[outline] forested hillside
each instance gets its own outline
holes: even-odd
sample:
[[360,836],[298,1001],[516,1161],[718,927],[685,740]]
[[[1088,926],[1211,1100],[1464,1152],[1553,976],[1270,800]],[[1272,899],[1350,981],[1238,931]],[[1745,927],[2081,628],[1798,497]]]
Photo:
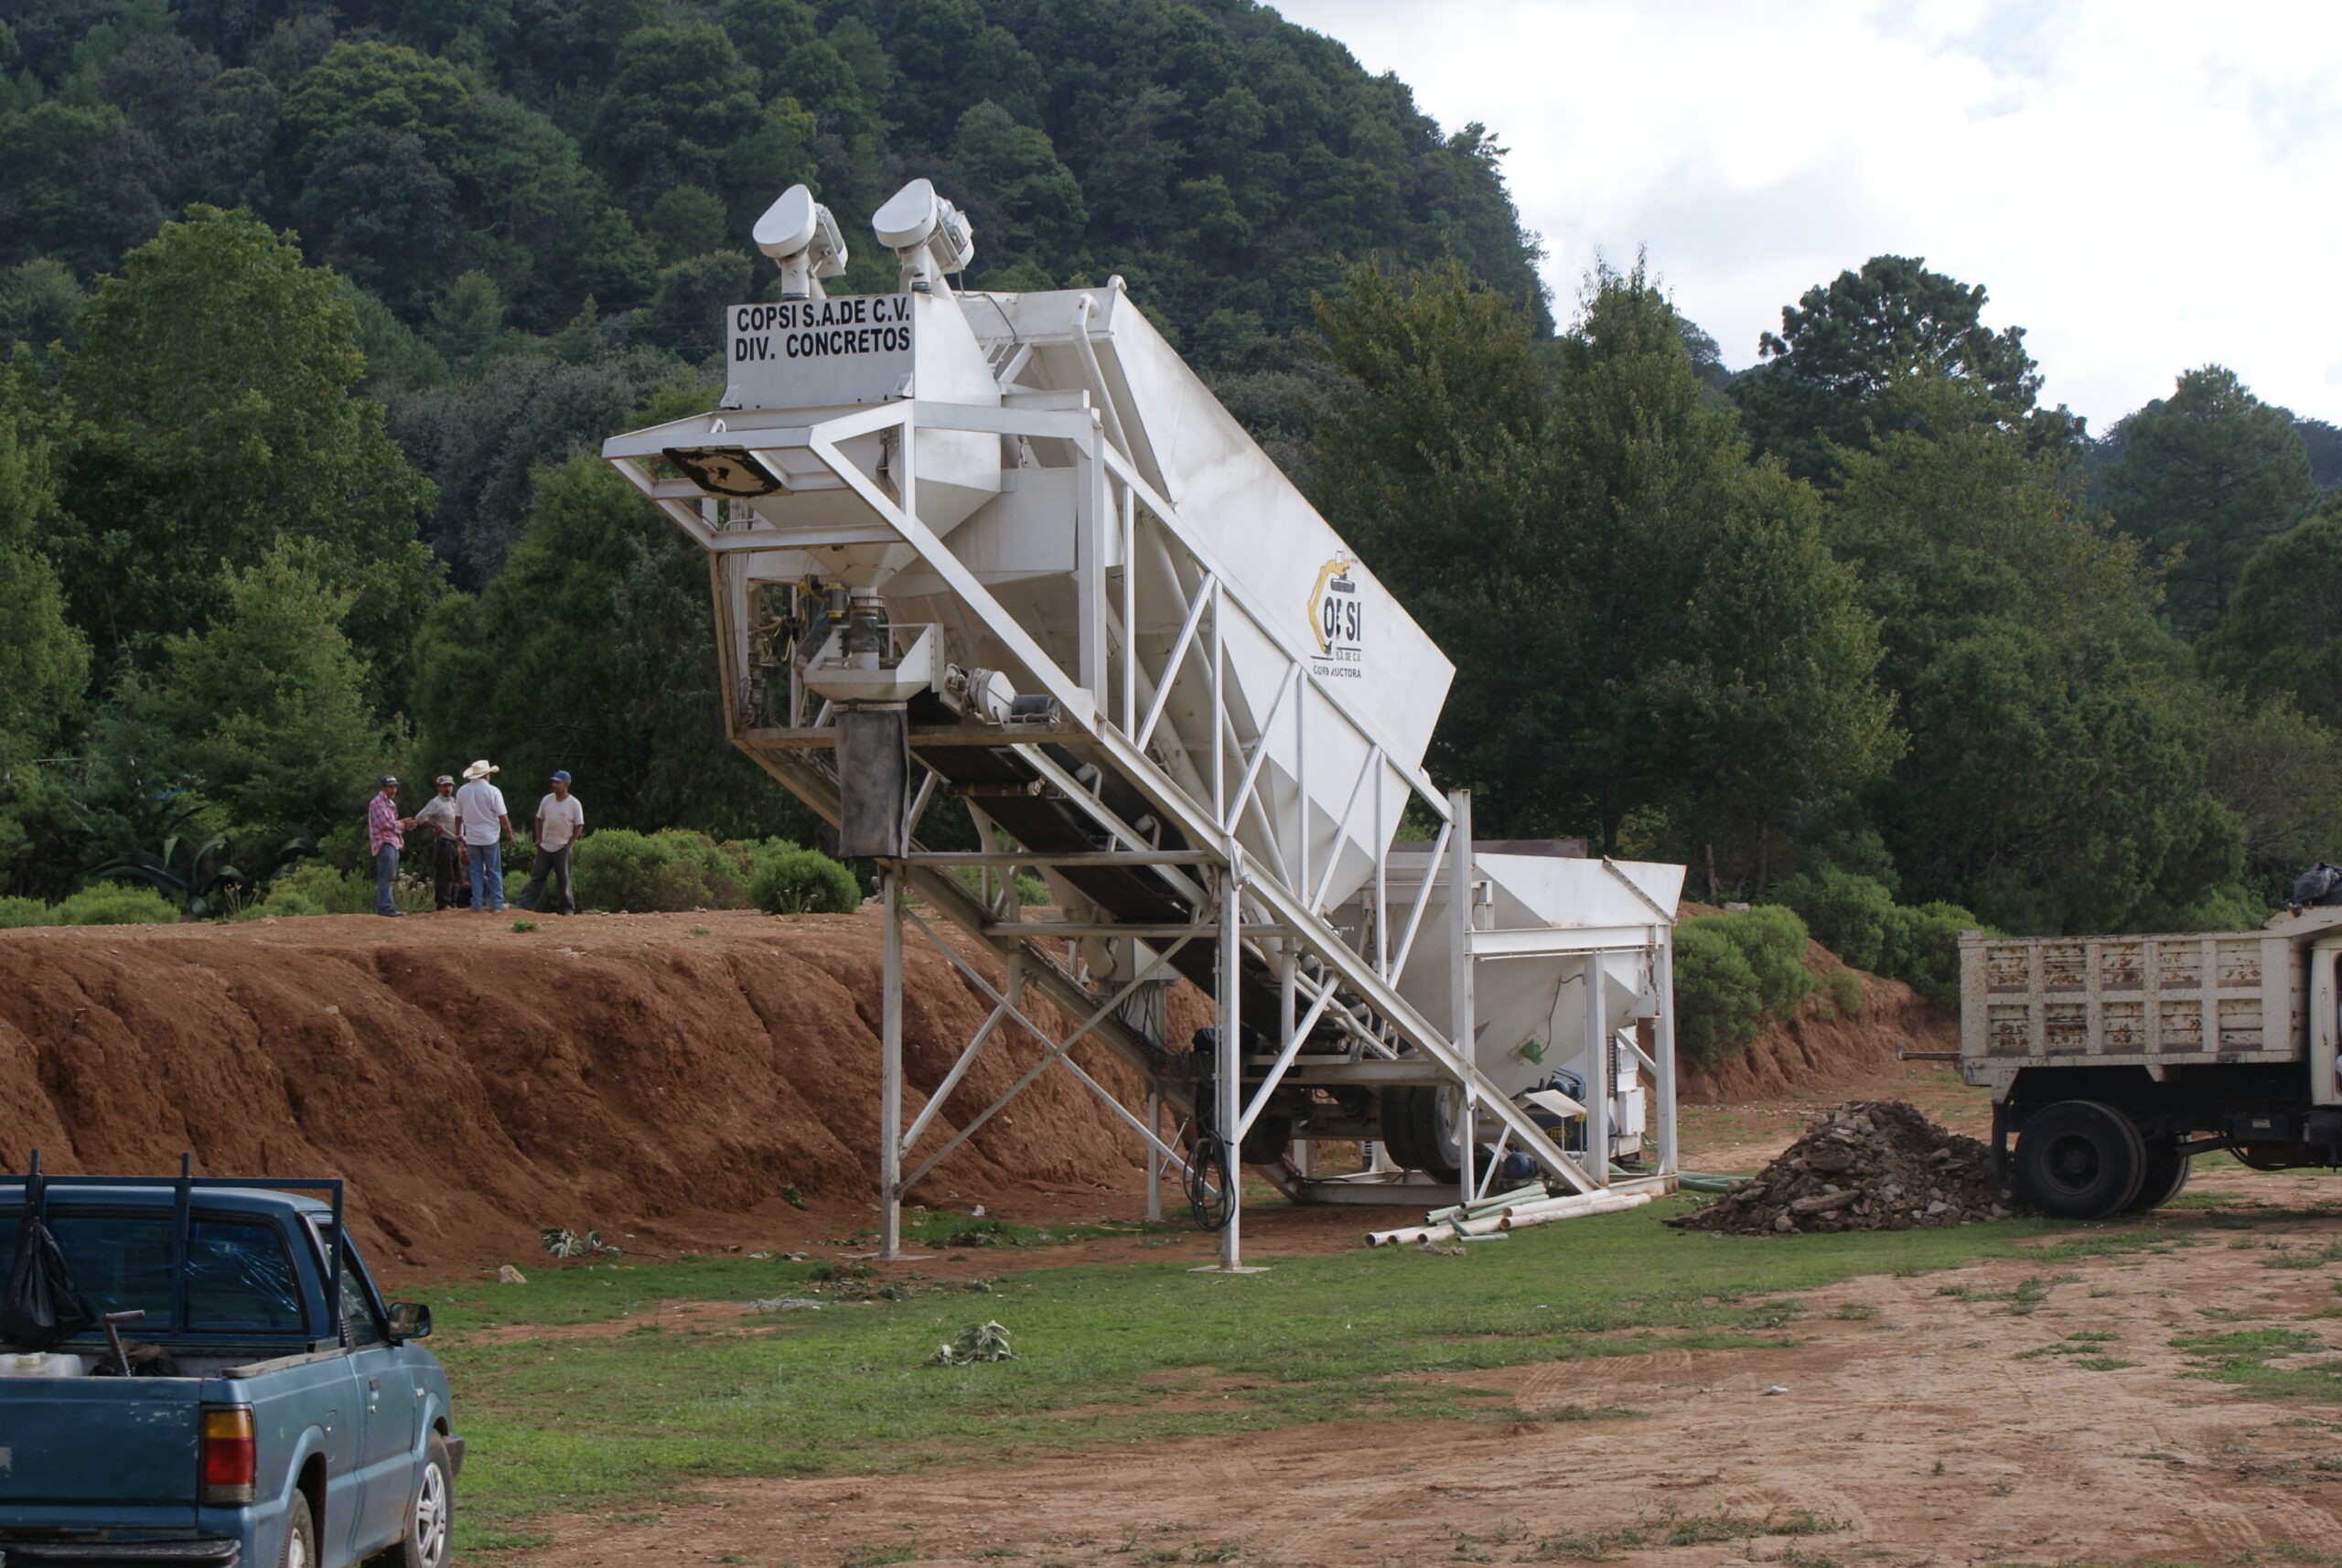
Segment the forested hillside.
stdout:
[[810,828],[719,736],[700,560],[589,453],[612,430],[707,404],[716,307],[778,285],[745,236],[761,207],[800,179],[836,209],[855,257],[839,292],[892,288],[865,218],[906,177],[928,175],[974,219],[973,288],[1128,281],[1131,290],[1457,660],[1460,678],[1431,766],[1477,792],[1488,832],[1587,834],[1604,850],[1685,859],[1710,895],[1785,898],[1855,947],[1906,918],[2048,929],[2251,920],[2304,857],[2342,850],[2342,637],[2337,431],[2261,403],[2229,370],[2175,366],[2173,390],[2093,440],[1978,285],[1877,256],[1800,295],[1739,376],[1642,266],[1592,277],[1557,328],[1487,131],[1435,126],[1404,87],[1248,0],[0,0],[0,893],[54,897],[170,835],[210,839],[253,881],[310,843],[349,860],[369,776],[388,765],[423,778],[489,754],[522,780],[565,765],[603,823],[749,836]]

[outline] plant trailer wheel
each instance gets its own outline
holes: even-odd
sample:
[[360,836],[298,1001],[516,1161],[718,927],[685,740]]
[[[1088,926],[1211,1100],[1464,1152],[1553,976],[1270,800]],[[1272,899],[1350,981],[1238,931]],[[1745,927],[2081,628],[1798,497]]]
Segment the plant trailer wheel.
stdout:
[[2056,1102],[2033,1114],[2018,1137],[2015,1153],[2015,1181],[2025,1197],[2045,1214],[2067,1219],[2099,1219],[2123,1212],[2138,1196],[2146,1176],[2148,1158],[2143,1139],[2125,1114],[2101,1102],[2077,1100]]

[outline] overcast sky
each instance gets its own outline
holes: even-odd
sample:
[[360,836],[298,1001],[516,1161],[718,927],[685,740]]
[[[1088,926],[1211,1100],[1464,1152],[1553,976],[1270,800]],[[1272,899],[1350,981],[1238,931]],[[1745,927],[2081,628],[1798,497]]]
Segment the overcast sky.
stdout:
[[1961,0],[1896,5],[1857,0],[1273,0],[1286,17],[1341,40],[1370,71],[1396,71],[1445,130],[1481,120],[1511,149],[1504,167],[1527,226],[1542,235],[1556,310],[1563,318],[1596,254],[1625,263],[1643,246],[1682,311],[1715,337],[1735,369],[1754,361],[1757,338],[1804,289],[1882,252],[1908,254],[1990,292],[1987,324],[2022,326],[2047,379],[2044,395],[2088,415],[2094,432],[2169,387],[2179,371],[2212,361],[2229,365],[2262,397],[2342,424],[2342,5],[2222,0]]

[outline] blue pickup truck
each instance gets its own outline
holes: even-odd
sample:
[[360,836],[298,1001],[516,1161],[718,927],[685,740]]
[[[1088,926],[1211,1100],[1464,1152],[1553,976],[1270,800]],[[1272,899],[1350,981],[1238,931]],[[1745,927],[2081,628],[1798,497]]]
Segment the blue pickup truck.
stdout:
[[378,1557],[406,1568],[442,1568],[449,1554],[453,1491],[464,1444],[452,1429],[448,1384],[438,1360],[416,1342],[431,1333],[427,1305],[383,1303],[343,1230],[340,1182],[47,1176],[0,1176],[0,1281],[11,1278],[28,1207],[70,1266],[72,1289],[99,1324],[50,1347],[0,1346],[0,1561],[7,1568],[336,1568]]

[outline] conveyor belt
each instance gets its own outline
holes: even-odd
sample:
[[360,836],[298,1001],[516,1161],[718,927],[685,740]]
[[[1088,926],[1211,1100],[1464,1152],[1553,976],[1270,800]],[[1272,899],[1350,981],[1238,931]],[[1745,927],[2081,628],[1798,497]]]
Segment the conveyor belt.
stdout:
[[[1110,835],[1081,809],[1059,796],[1016,750],[957,745],[914,748],[915,755],[956,789],[965,790],[984,814],[1013,836],[1026,849],[1040,854],[1104,851],[1116,847]],[[1144,867],[1073,866],[1056,870],[1112,920],[1138,924],[1181,924],[1198,918],[1190,901],[1155,872]],[[1242,966],[1240,1016],[1264,1021],[1276,1018],[1281,1005],[1279,982],[1264,964],[1248,953]],[[1193,940],[1171,958],[1171,966],[1209,995],[1217,984],[1216,943]],[[1100,768],[1100,801],[1127,822],[1147,816],[1145,800],[1114,774]],[[1077,776],[1093,765],[1079,749],[1053,745],[1045,747],[1052,761]],[[1167,825],[1155,849],[1178,850],[1192,847]],[[1167,1048],[1183,1048],[1187,1041],[1163,1041]]]

